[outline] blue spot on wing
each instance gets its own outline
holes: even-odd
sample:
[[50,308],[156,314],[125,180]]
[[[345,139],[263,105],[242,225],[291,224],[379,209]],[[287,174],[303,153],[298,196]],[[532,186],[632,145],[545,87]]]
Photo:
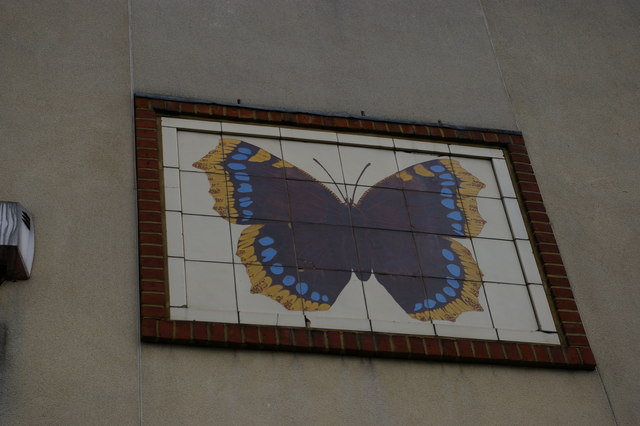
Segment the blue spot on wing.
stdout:
[[294,284],[296,280],[293,276],[289,275],[288,275],[283,278],[283,284],[286,286],[290,286]]
[[461,273],[461,270],[459,266],[454,264],[448,264],[447,267],[448,271],[453,275],[457,277],[459,277]]
[[227,166],[229,169],[234,170],[242,170],[246,169],[246,166],[244,164],[238,163],[228,163]]
[[243,154],[236,154],[231,157],[231,158],[235,160],[247,160],[248,158],[248,156]]
[[243,147],[241,147],[236,150],[239,152],[245,154],[252,154],[252,151],[250,149]]
[[253,189],[251,185],[247,183],[241,183],[237,190],[238,192],[243,193],[248,193],[253,191]]
[[275,275],[279,275],[283,273],[284,271],[284,270],[283,266],[279,263],[275,263],[270,267],[270,271]]
[[430,170],[434,172],[441,172],[445,171],[445,168],[443,166],[439,165],[435,165],[430,167]]
[[267,246],[270,245],[274,243],[274,239],[270,237],[266,236],[261,238],[257,241],[263,246]]
[[296,290],[299,294],[304,295],[308,290],[308,284],[303,282],[299,282],[301,283],[296,284]]
[[262,261],[264,262],[268,262],[273,259],[273,257],[279,252],[273,248],[267,248],[261,252],[261,256],[263,257]]
[[442,201],[441,199],[441,204],[446,207],[446,208],[451,209],[455,208],[455,203],[453,199],[443,199]]
[[454,259],[454,255],[450,250],[446,249],[442,249],[442,251],[441,251],[444,258],[450,261],[451,261]]
[[456,292],[450,287],[446,287],[443,289],[444,293],[445,293],[451,297],[452,297],[456,296]]

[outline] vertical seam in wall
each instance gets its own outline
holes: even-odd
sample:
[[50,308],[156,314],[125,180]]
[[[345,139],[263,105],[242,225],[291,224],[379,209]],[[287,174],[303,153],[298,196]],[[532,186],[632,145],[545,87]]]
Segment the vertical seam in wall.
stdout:
[[[519,124],[515,109],[505,80],[502,71],[496,52],[495,45],[494,45],[484,7],[481,0],[477,0],[482,12],[484,23],[491,47],[496,65],[498,69],[499,76],[505,91],[517,129],[522,132],[522,130]],[[615,425],[619,424],[617,420],[613,406],[602,377],[598,368],[596,368],[596,372],[606,398]]]
[[495,47],[490,31],[488,21],[486,15],[485,9],[482,3],[482,0],[477,0],[480,7],[488,39],[490,43],[493,56],[498,72],[499,77],[503,87],[512,115],[517,130],[522,131],[522,130],[519,124],[515,109],[513,105],[512,99],[504,78],[500,64],[497,56]]
[[620,424],[619,423],[616,417],[614,408],[603,379],[599,368],[596,368],[596,372],[606,398],[614,421],[615,426],[616,425]]
[[[142,358],[140,321],[138,320],[136,324],[137,387],[138,393],[138,408],[139,424],[143,426],[142,389]],[[133,40],[132,31],[132,0],[127,0],[128,37],[129,69],[130,99],[130,105],[134,106],[134,84],[133,53],[132,44]],[[134,222],[138,224],[137,185],[136,152],[135,135],[135,106],[133,109],[131,117],[132,123],[131,131],[132,151],[134,184],[132,194],[135,215]],[[140,292],[137,290],[136,310],[137,308],[136,318],[140,319]],[[136,230],[135,235],[135,244],[136,250],[139,250],[138,232]],[[138,255],[136,255],[136,271],[140,268]]]

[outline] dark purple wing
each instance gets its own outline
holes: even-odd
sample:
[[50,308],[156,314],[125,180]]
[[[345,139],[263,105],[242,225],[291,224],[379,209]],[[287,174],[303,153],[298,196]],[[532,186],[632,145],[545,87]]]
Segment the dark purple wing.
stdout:
[[[476,200],[476,195],[485,186],[477,178],[461,167],[458,161],[445,158],[427,161],[407,168],[396,175],[402,180],[405,191],[406,202],[412,230],[419,232],[458,236],[477,236],[486,222],[482,218],[478,212]],[[462,188],[465,198],[459,195]]]
[[[383,180],[365,193],[353,210],[353,217],[360,265],[370,265],[377,280],[382,284],[401,307],[413,318],[424,321],[436,319],[454,321],[461,312],[472,310],[482,310],[477,299],[482,275],[467,248],[445,235],[460,236],[473,236],[480,232],[485,222],[478,214],[474,196],[466,197],[464,204],[458,189],[464,187],[465,193],[475,195],[484,185],[460,166],[457,161],[444,158],[413,165]],[[404,194],[404,203],[391,204],[389,190]],[[383,223],[392,225],[385,230],[374,228]],[[390,229],[403,229],[401,222],[406,220],[411,225],[400,231]],[[358,276],[365,281],[368,275],[363,271]],[[403,191],[389,188],[401,186]]]
[[210,192],[215,200],[214,209],[232,223],[251,225],[242,232],[236,253],[245,266],[252,285],[251,291],[271,297],[288,309],[312,311],[329,309],[349,281],[357,261],[348,206],[340,201],[328,188],[295,166],[251,144],[236,139],[223,139],[217,147],[193,165],[206,171],[211,187]]
[[266,151],[251,144],[239,140],[226,138],[221,140],[218,146],[192,165],[206,172],[210,185],[210,193],[215,200],[214,209],[224,218],[232,223],[245,224],[265,223],[265,221],[286,221],[290,219],[288,198],[283,169],[285,165],[284,161]]

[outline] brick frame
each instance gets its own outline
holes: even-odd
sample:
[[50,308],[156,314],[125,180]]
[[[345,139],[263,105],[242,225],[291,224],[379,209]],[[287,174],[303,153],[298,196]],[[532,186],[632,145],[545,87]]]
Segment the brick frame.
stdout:
[[[178,343],[231,348],[263,349],[380,357],[552,367],[593,370],[596,366],[559,251],[539,190],[522,135],[512,131],[448,127],[442,125],[393,122],[363,117],[332,116],[305,112],[295,112],[199,101],[182,100],[137,94],[134,99],[137,190],[141,339],[146,342]],[[443,141],[503,148],[517,185],[518,195],[525,207],[525,220],[530,228],[534,251],[543,268],[544,277],[559,327],[561,345],[493,341],[371,332],[364,332],[170,320],[164,225],[162,178],[160,158],[160,120],[162,116],[221,120],[360,133]]]

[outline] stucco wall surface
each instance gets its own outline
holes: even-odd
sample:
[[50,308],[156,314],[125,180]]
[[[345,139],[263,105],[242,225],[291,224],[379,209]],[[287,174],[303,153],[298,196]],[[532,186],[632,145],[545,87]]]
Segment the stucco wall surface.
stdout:
[[640,265],[636,260],[640,238],[640,192],[637,181],[638,163],[640,159],[640,82],[640,3],[631,1],[483,1],[496,52],[520,127],[524,134],[530,155],[596,360],[598,368],[618,422],[625,425],[640,424],[638,397],[640,393],[640,373],[636,367],[640,335],[640,291],[637,285]]
[[378,0],[363,2],[344,0],[213,1],[161,2],[153,0],[134,0],[132,10],[135,91],[187,97],[259,105],[358,115],[363,111],[369,116],[396,119],[452,123],[497,128],[514,128],[514,122],[487,36],[481,8],[476,0],[449,1],[443,0],[404,0],[400,2]]
[[6,282],[0,287],[0,323],[4,330],[0,360],[0,425],[137,424],[139,419],[137,358],[138,338],[135,201],[132,141],[127,1],[99,2],[20,2],[2,1],[0,7],[0,200],[19,201],[34,215],[36,231],[36,256],[30,281]]

